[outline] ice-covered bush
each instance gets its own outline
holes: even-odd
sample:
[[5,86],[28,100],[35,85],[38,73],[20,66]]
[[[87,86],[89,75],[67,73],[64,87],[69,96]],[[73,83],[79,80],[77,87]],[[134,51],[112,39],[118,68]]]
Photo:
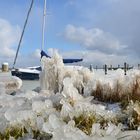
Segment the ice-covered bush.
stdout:
[[[96,98],[101,101],[113,103],[114,102],[126,101],[126,99],[128,103],[129,101],[127,100],[132,100],[137,101],[135,100],[140,100],[140,73],[137,71],[130,71],[127,76],[125,76],[118,75],[118,73],[116,72],[116,78],[108,79],[111,78],[106,76],[106,79],[105,79],[101,81],[100,78],[95,84],[92,93],[92,95]],[[117,78],[117,74],[118,76]],[[93,79],[94,81],[94,78]]]

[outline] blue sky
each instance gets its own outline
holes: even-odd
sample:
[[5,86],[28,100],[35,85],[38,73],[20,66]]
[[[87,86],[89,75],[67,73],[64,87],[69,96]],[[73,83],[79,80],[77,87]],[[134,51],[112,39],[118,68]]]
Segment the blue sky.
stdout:
[[[139,39],[140,31],[139,27],[140,23],[139,17],[140,11],[139,9],[140,1],[138,0],[74,0],[47,0],[47,11],[48,15],[46,21],[45,44],[45,50],[51,55],[53,49],[57,49],[63,57],[72,57],[77,58],[84,57],[84,61],[83,64],[88,64],[99,65],[106,64],[110,65],[111,64],[115,65],[122,64],[126,61],[132,65],[136,65],[139,63],[140,53],[140,43]],[[0,42],[2,42],[0,45],[1,50],[0,55],[0,62],[7,61],[12,65],[19,39],[31,0],[1,0],[0,7]],[[17,63],[17,66],[28,66],[39,65],[40,61],[39,56],[39,49],[41,48],[42,32],[42,16],[44,0],[35,0],[25,33],[23,39]]]
[[[69,50],[78,48],[79,50],[79,46],[71,44],[71,45],[63,40],[63,38],[59,37],[59,35],[64,29],[67,24],[72,23],[77,23],[79,22],[76,15],[75,14],[75,8],[74,8],[67,6],[67,1],[63,0],[59,2],[56,0],[48,0],[47,3],[47,9],[48,15],[46,19],[46,23],[45,42],[45,49],[50,48],[55,48],[65,50]],[[25,33],[23,40],[22,48],[21,48],[20,52],[25,53],[31,52],[36,49],[40,49],[42,33],[42,16],[44,0],[35,0],[31,14],[29,20]],[[2,0],[2,2],[0,6],[0,17],[7,20],[13,25],[17,25],[22,29],[25,19],[30,4],[30,0],[21,0],[23,1],[16,0],[10,1],[12,0],[5,0],[7,1]]]

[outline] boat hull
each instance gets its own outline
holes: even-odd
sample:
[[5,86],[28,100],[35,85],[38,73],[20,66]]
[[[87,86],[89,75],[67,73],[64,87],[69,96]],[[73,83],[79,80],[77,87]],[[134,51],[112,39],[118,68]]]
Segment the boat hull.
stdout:
[[34,73],[22,72],[18,71],[14,70],[16,71],[11,71],[12,75],[12,76],[16,76],[23,80],[38,80],[39,78],[39,73]]

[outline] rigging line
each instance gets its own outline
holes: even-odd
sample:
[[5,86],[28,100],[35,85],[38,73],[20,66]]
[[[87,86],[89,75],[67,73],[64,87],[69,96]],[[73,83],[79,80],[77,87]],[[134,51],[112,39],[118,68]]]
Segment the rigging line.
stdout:
[[34,0],[32,0],[31,3],[30,7],[28,11],[26,19],[24,25],[21,36],[19,42],[18,47],[16,53],[16,54],[13,65],[13,69],[14,69],[18,55],[19,50],[22,40],[25,30],[29,17],[29,16],[31,12],[31,10],[33,6]]
[[43,15],[43,19],[42,32],[42,43],[41,50],[45,49],[44,48],[44,43],[45,45],[44,41],[45,35],[45,30],[46,16],[46,0],[44,0],[44,8]]

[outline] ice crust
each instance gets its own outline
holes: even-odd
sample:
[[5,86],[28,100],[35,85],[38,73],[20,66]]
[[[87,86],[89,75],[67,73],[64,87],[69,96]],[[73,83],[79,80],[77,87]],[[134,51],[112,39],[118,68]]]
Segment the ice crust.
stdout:
[[[123,84],[123,89],[130,85],[132,81],[136,76],[140,74],[139,70],[132,70],[127,73],[127,76],[125,76],[122,70],[113,71],[106,75],[103,74],[103,71],[98,72],[90,72],[89,69],[83,67],[77,68],[64,66],[61,56],[60,57],[56,52],[51,59],[49,58],[43,57],[41,61],[42,65],[42,71],[40,75],[40,85],[41,89],[39,93],[34,91],[27,91],[16,94],[14,96],[5,94],[2,82],[0,85],[0,89],[2,94],[0,96],[0,132],[2,133],[8,128],[12,126],[25,127],[29,134],[22,138],[26,140],[33,139],[32,132],[34,130],[38,130],[43,133],[44,132],[52,136],[51,140],[119,140],[117,139],[125,140],[140,139],[140,131],[122,131],[122,124],[116,125],[110,122],[108,124],[103,130],[99,123],[92,123],[91,135],[88,135],[81,130],[77,127],[75,125],[74,117],[77,117],[83,114],[87,115],[87,117],[91,114],[96,115],[97,118],[101,117],[105,119],[111,120],[119,115],[119,108],[110,106],[108,108],[103,104],[97,104],[93,102],[94,97],[90,96],[92,91],[95,89],[97,83],[99,82],[106,87],[105,85],[109,85],[113,89],[117,80]],[[138,106],[134,105],[136,111]],[[108,93],[107,89],[105,89],[105,93]],[[68,117],[68,121],[63,121]],[[117,108],[116,110],[113,108]]]
[[7,76],[0,76],[0,94],[1,94],[5,93],[10,94],[14,92],[15,92],[21,88],[22,84],[22,80],[15,76],[11,76],[9,75]]

